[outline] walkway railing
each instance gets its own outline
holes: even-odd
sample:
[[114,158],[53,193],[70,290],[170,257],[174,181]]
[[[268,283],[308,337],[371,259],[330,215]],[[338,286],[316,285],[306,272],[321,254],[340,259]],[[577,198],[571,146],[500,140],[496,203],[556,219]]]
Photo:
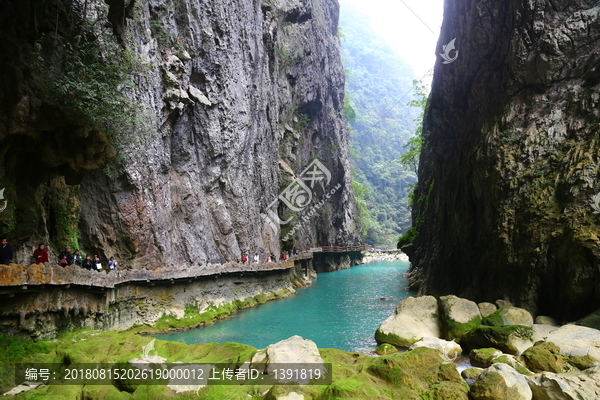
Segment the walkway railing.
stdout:
[[324,246],[316,248],[309,250],[312,252],[342,252],[357,251],[361,251],[366,249],[366,245],[362,245],[360,246],[348,246],[344,247],[328,246]]

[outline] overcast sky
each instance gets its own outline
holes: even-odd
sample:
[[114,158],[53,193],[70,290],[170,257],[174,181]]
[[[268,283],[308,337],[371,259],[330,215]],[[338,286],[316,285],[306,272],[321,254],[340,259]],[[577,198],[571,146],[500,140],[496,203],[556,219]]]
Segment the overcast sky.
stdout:
[[384,38],[414,70],[416,78],[420,78],[424,75],[433,67],[437,53],[436,48],[443,16],[443,0],[339,0],[342,8],[346,4],[350,3],[370,20],[373,30]]

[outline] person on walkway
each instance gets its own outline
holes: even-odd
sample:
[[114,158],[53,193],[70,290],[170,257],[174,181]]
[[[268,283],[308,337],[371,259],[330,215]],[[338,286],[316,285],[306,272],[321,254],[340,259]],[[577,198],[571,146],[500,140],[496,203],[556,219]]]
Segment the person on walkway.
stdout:
[[59,265],[62,267],[66,267],[68,264],[67,256],[66,255],[62,255],[64,256],[59,260]]
[[7,238],[3,238],[1,243],[0,250],[0,264],[8,265],[8,264],[12,263],[13,257],[13,252],[12,247],[8,242]]
[[59,262],[65,257],[67,261],[67,265],[72,265],[73,263],[73,255],[71,252],[71,248],[70,246],[66,246],[65,249],[65,251],[61,252],[59,256]]
[[298,255],[298,249],[297,251],[296,247],[293,248],[293,253],[294,255]]
[[116,271],[117,263],[114,259],[114,257],[110,257],[108,264],[109,272],[112,271]]
[[267,255],[265,259],[265,262],[269,263],[270,261],[271,263],[271,256],[269,255]]
[[48,262],[48,253],[46,249],[45,248],[44,244],[39,244],[38,248],[34,251],[33,256],[36,264],[43,264],[47,262]]
[[254,259],[254,263],[259,263],[259,257],[258,253],[255,253]]
[[99,255],[94,255],[94,259],[93,262],[96,267],[97,271],[101,271],[102,270],[102,266],[101,261],[98,256]]
[[73,264],[74,264],[80,267],[82,266],[82,257],[80,254],[79,250],[75,250],[73,254]]
[[244,265],[247,261],[248,263],[248,258],[246,254],[243,254],[241,260]]
[[86,255],[85,260],[83,260],[82,265],[82,267],[88,270],[92,270],[92,268],[94,265],[93,261],[91,260],[90,255]]

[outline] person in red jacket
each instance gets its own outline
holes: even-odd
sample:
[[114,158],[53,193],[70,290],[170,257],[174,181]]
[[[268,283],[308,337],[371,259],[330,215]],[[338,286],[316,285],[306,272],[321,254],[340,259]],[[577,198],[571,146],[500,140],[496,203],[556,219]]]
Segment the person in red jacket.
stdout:
[[36,250],[34,251],[33,255],[36,264],[42,264],[48,262],[48,253],[46,249],[45,248],[44,244],[40,244]]

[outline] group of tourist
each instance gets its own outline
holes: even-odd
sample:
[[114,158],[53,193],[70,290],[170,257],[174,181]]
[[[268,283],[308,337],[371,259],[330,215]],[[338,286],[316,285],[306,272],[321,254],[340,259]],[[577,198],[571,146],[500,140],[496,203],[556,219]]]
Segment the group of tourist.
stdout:
[[[295,247],[285,252],[285,251],[280,254],[279,260],[284,261],[290,258],[294,255],[298,255],[298,251]],[[265,256],[264,262],[276,262],[277,260],[276,256],[272,253]],[[260,263],[260,257],[258,252],[256,252],[253,259],[254,263]],[[243,254],[241,260],[242,264],[249,262],[247,254]]]
[[[59,254],[58,259],[58,264],[63,267],[70,265],[76,265],[85,269],[101,271],[103,268],[101,261],[98,255],[94,255],[92,260],[91,255],[82,256],[78,250],[71,252],[71,246],[66,246],[64,251]],[[0,251],[0,264],[8,265],[13,262],[13,250],[7,239],[5,238],[1,240]],[[49,260],[49,255],[44,244],[39,244],[38,248],[33,253],[34,262],[37,264],[46,264]],[[117,265],[117,261],[115,261],[114,257],[110,257],[108,264],[108,271],[116,271]]]
[[[66,246],[64,251],[59,254],[59,265],[65,267],[69,265],[76,265],[88,270],[94,269],[100,272],[103,268],[101,261],[98,255],[94,255],[92,260],[91,255],[85,255],[85,259],[80,253],[78,249],[71,253],[71,246]],[[48,256],[43,244],[40,244],[38,248],[34,253],[34,257],[37,261],[41,254],[42,260],[45,252],[45,260],[48,261]],[[108,271],[116,271],[117,263],[113,257],[110,257],[108,264]],[[36,263],[40,263],[38,260]]]

